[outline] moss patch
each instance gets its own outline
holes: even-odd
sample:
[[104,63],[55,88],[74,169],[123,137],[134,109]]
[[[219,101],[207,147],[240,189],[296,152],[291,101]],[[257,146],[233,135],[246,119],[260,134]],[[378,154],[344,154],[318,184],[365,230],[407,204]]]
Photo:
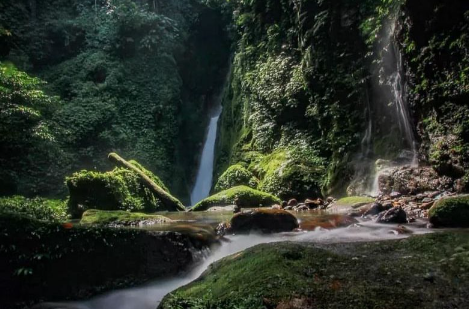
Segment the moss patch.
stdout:
[[136,224],[141,221],[148,221],[162,223],[171,221],[170,219],[160,215],[153,215],[141,213],[134,213],[126,211],[104,211],[91,209],[84,212],[80,223],[85,224],[93,224],[104,225],[124,223],[124,222],[128,225]]
[[361,203],[371,203],[375,201],[375,199],[370,197],[356,196],[350,196],[352,197],[347,197],[339,199],[336,203],[338,205],[350,206]]
[[[469,270],[469,232],[437,234],[413,237],[406,240],[374,243],[325,245],[321,246],[292,243],[263,244],[226,258],[212,265],[198,280],[169,294],[160,306],[164,309],[181,308],[361,308],[441,308],[456,301],[458,307],[466,307],[468,302],[466,285],[469,281],[468,268]],[[281,306],[290,303],[301,303],[301,306]]]
[[469,227],[469,195],[455,197],[443,198],[436,202],[434,206],[430,209],[429,214],[430,222],[436,226],[447,227]]
[[237,186],[241,185],[245,185],[253,188],[257,188],[259,180],[248,170],[240,164],[236,164],[229,167],[219,178],[215,186],[215,191],[220,191],[228,189]]
[[273,204],[280,203],[281,201],[280,199],[270,194],[253,189],[246,186],[237,186],[220,192],[205,199],[193,206],[192,211],[199,211],[206,210],[212,206],[216,206],[233,204],[237,198],[240,206],[245,207],[250,207],[269,206]]

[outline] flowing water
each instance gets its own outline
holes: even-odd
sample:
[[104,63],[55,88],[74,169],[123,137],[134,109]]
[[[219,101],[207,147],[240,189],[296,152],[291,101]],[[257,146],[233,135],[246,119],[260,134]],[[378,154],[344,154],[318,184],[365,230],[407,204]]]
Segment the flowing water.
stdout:
[[[407,233],[401,233],[397,225],[390,225],[378,224],[372,221],[360,221],[347,227],[331,228],[325,228],[317,227],[311,230],[306,229],[318,222],[334,224],[332,220],[337,220],[340,216],[332,214],[324,214],[311,211],[295,214],[300,222],[300,227],[307,228],[296,232],[283,233],[268,235],[255,234],[245,235],[230,235],[226,237],[228,241],[211,250],[199,252],[200,259],[198,264],[190,271],[182,275],[160,280],[138,287],[113,291],[86,301],[61,303],[47,303],[41,304],[37,308],[56,309],[60,308],[79,309],[106,309],[110,308],[117,309],[155,309],[166,294],[178,288],[189,283],[197,278],[214,262],[220,259],[259,244],[283,241],[289,241],[313,243],[333,243],[367,241],[373,241],[404,238],[411,234],[421,234],[430,232],[425,227],[425,222],[419,222],[405,226]],[[207,224],[212,225],[219,220],[230,217],[232,213],[222,212],[210,213],[203,212],[195,214],[191,213],[179,214],[173,218],[193,224]]]
[[[375,51],[375,60],[372,66],[371,89],[371,97],[366,93],[367,103],[365,113],[367,124],[361,143],[361,153],[355,165],[356,172],[355,183],[364,183],[361,193],[369,195],[376,196],[379,192],[378,178],[383,171],[378,169],[374,164],[378,157],[372,150],[374,141],[381,141],[380,147],[385,149],[378,149],[382,153],[394,152],[399,149],[399,155],[387,156],[391,163],[388,167],[394,167],[402,165],[418,166],[418,147],[408,103],[406,99],[406,90],[405,73],[402,56],[395,38],[397,21],[394,20],[384,26]],[[393,139],[392,135],[398,137]]]
[[205,140],[202,153],[198,171],[195,184],[191,193],[191,204],[194,205],[198,202],[205,198],[209,196],[212,184],[213,170],[215,150],[215,145],[217,134],[218,121],[221,113],[221,107],[217,106],[216,110],[214,114],[210,119],[207,136]]

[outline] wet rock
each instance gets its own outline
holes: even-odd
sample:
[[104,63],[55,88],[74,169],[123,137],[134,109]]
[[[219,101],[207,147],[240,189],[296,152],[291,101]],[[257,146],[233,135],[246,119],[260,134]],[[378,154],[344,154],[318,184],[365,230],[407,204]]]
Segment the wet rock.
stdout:
[[390,203],[386,204],[386,207],[383,205],[379,203],[373,203],[369,209],[363,214],[365,216],[376,215],[384,211],[388,210],[393,207],[392,206]]
[[282,209],[286,210],[293,210],[293,207],[291,206],[287,206]]
[[309,209],[315,209],[323,205],[324,205],[324,201],[321,199],[319,198],[315,200],[310,199],[306,199],[304,203]]
[[282,206],[277,204],[273,205],[272,204],[271,209],[282,209]]
[[385,194],[390,194],[393,192],[397,192],[404,195],[421,193],[427,191],[436,191],[453,190],[453,181],[450,177],[444,176],[440,177],[434,169],[430,167],[416,167],[404,166],[386,170],[379,176],[379,190]]
[[397,198],[401,197],[403,195],[399,192],[394,191],[390,193],[390,198],[394,199]]
[[296,208],[296,211],[307,211],[311,209],[306,205],[304,204],[299,204]]
[[407,223],[407,215],[405,211],[400,207],[394,207],[384,212],[380,213],[377,219],[378,224],[379,223]]
[[433,201],[433,199],[431,198],[427,198],[429,197],[425,198],[422,200],[422,203],[429,203]]
[[419,207],[420,209],[427,210],[431,208],[433,206],[434,202],[432,201],[430,202],[421,204]]
[[236,233],[248,233],[251,231],[260,231],[264,233],[269,233],[291,231],[299,227],[296,217],[284,210],[268,209],[255,209],[253,210],[247,211],[234,215],[230,223],[231,227],[229,232]]
[[331,214],[325,215],[303,219],[300,224],[300,229],[305,230],[313,231],[319,228],[330,229],[349,226],[358,223],[356,219],[351,216],[338,214]]
[[296,206],[298,205],[298,201],[295,199],[291,199],[287,202],[287,206]]

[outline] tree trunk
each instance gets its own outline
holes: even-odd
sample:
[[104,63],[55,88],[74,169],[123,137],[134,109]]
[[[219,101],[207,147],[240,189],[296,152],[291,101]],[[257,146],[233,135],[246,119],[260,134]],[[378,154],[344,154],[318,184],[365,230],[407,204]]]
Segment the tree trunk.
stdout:
[[108,157],[110,161],[118,166],[126,168],[136,173],[140,176],[140,180],[144,186],[145,186],[154,194],[161,200],[168,210],[185,210],[184,205],[177,199],[168,193],[159,186],[152,180],[143,172],[139,169],[130,163],[125,160],[115,153],[110,153]]

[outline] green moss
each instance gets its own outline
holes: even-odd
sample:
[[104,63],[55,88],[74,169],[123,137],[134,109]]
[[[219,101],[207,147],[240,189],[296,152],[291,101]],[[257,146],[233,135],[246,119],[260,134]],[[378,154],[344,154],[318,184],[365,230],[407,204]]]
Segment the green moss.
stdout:
[[170,219],[160,215],[153,215],[141,213],[134,213],[126,211],[104,211],[91,209],[84,212],[81,219],[80,223],[85,224],[110,225],[111,223],[118,224],[124,221],[126,224],[137,223],[144,220],[147,221],[158,222],[162,223],[171,221]]
[[205,199],[193,206],[192,211],[201,211],[206,210],[212,206],[226,205],[234,203],[235,199],[239,199],[239,205],[243,207],[252,207],[267,206],[281,202],[281,200],[273,195],[250,188],[246,186],[237,186],[220,192]]
[[[104,173],[84,170],[73,174],[71,177],[67,177],[66,182],[70,192],[69,209],[73,217],[80,217],[83,212],[88,209],[137,211],[154,212],[158,210],[165,210],[174,211],[183,209],[166,209],[161,200],[142,184],[137,173],[123,168],[115,168],[114,170]],[[137,163],[136,166],[140,169],[165,190],[167,190],[166,187],[158,177]],[[136,161],[130,161],[135,165]]]
[[[215,263],[197,280],[168,295],[161,304],[162,309],[183,308],[348,308],[352,309],[373,308],[441,308],[443,303],[453,303],[455,293],[466,295],[465,286],[469,280],[467,270],[469,266],[469,233],[445,233],[412,237],[406,240],[375,243],[329,245],[324,246],[289,243],[263,244],[225,258]],[[458,303],[463,307],[468,302],[463,300]],[[437,284],[431,284],[429,280],[435,280]],[[439,303],[433,303],[437,297]]]
[[20,196],[14,196],[12,197],[8,197],[0,198],[0,213],[11,213],[28,217],[34,219],[50,221],[64,221],[68,219],[66,201],[41,198],[38,197],[34,198],[27,198]]
[[215,191],[220,191],[228,189],[237,186],[241,185],[245,185],[253,188],[257,188],[258,183],[258,179],[248,170],[240,164],[236,164],[229,167],[219,178],[215,186]]
[[370,197],[356,196],[352,196],[350,197],[346,197],[339,199],[336,203],[336,204],[341,205],[347,205],[347,206],[356,204],[361,203],[371,203],[375,201],[375,199]]
[[460,196],[456,197],[443,198],[437,201],[433,207],[429,210],[429,216],[430,222],[436,226],[449,227],[469,227],[469,196]]

